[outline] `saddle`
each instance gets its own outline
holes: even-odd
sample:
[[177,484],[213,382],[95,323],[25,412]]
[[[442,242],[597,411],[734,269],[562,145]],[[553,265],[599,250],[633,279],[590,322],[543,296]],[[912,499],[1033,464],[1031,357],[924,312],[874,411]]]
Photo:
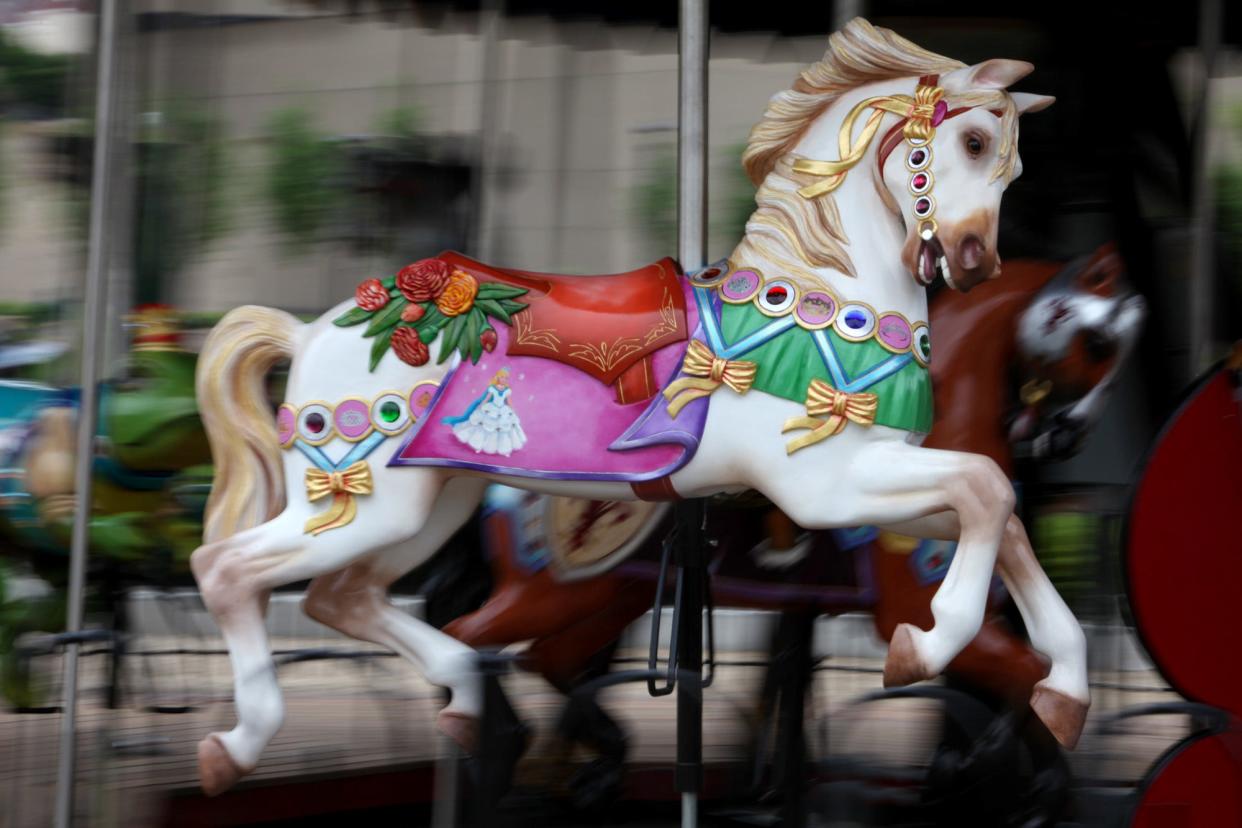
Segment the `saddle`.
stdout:
[[514,316],[508,354],[553,359],[584,372],[615,389],[617,402],[627,404],[647,400],[658,391],[658,381],[652,377],[650,356],[658,350],[688,338],[685,301],[679,265],[669,257],[627,273],[593,276],[581,276],[541,273],[491,266],[449,250],[438,257],[484,281],[498,281],[530,290],[522,299],[529,306]]

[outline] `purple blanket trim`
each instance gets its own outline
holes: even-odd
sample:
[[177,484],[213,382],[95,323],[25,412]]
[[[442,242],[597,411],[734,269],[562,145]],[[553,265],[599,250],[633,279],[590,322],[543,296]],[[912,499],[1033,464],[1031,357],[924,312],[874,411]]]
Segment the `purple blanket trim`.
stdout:
[[[685,465],[696,451],[706,418],[708,399],[697,400],[682,410],[675,422],[668,419],[663,397],[658,394],[648,403],[617,404],[613,388],[574,368],[553,360],[506,354],[511,328],[498,324],[496,351],[485,355],[477,365],[463,360],[449,371],[427,408],[388,465],[456,468],[527,478],[640,482],[664,477]],[[525,444],[507,456],[476,451],[460,440],[444,418],[459,417],[484,394],[501,367],[509,370],[509,405],[527,438]],[[663,387],[679,374],[687,343],[682,341],[652,354],[652,375]],[[682,280],[687,299],[687,327],[698,334],[698,315],[690,284]]]

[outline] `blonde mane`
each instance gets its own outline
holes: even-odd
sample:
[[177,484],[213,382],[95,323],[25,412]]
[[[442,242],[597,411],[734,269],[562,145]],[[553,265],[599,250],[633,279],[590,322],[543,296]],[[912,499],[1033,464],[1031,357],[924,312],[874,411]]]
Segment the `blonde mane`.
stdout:
[[[966,66],[962,62],[930,52],[884,28],[875,27],[862,18],[856,18],[831,36],[823,58],[803,71],[790,89],[777,93],[770,100],[762,119],[751,131],[742,161],[746,174],[759,188],[756,197],[757,208],[746,226],[746,237],[739,246],[738,256],[744,258],[748,247],[758,247],[767,257],[785,261],[792,256],[806,266],[830,268],[852,276],[857,274],[845,248],[848,242],[841,225],[840,214],[831,194],[804,200],[795,190],[813,180],[790,170],[790,152],[813,122],[842,95],[864,84],[905,77],[948,73]],[[1002,124],[998,164],[991,177],[1011,178],[1017,159],[1017,110],[1011,98],[1004,90],[981,90],[950,97],[954,106],[986,106],[1001,112]],[[891,209],[897,209],[886,191],[879,187],[881,197]]]

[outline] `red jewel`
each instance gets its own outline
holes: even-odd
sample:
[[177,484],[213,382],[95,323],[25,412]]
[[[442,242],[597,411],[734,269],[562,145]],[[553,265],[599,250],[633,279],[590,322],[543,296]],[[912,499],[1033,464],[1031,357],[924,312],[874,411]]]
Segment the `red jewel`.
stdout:
[[930,124],[934,127],[939,126],[946,116],[948,111],[947,103],[942,99],[936,102]]
[[917,190],[922,190],[926,185],[928,180],[925,173],[918,173],[913,178],[913,187]]
[[915,202],[914,209],[916,214],[921,215],[927,214],[930,210],[931,204],[929,199],[925,197],[921,197]]
[[769,288],[766,294],[766,299],[770,304],[778,305],[786,301],[788,296],[788,292],[786,288],[779,286],[774,286]]

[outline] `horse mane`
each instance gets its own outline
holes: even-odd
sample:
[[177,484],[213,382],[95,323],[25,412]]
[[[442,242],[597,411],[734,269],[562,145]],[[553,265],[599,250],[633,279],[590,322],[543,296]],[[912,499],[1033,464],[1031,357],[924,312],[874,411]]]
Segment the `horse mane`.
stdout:
[[[791,88],[772,96],[761,120],[752,129],[741,161],[750,180],[759,187],[756,197],[757,209],[746,226],[747,235],[741,246],[758,245],[768,257],[793,254],[806,266],[831,268],[850,275],[857,275],[845,248],[848,242],[841,225],[839,212],[831,194],[808,200],[796,195],[796,188],[814,180],[792,172],[788,158],[794,146],[818,117],[842,95],[864,84],[905,77],[948,73],[966,66],[961,62],[926,50],[890,31],[857,17],[831,35],[824,57],[801,73]],[[1017,111],[1010,96],[1002,90],[981,90],[954,97],[955,104],[993,107],[1002,113],[1002,135],[998,165],[992,177],[1011,177],[1017,160]],[[881,188],[880,197],[895,211],[887,192]]]
[[756,186],[761,184],[782,156],[786,155],[814,121],[842,95],[864,84],[910,76],[947,73],[966,66],[959,61],[930,52],[887,29],[875,27],[863,18],[855,18],[830,36],[828,47],[823,58],[803,71],[790,89],[779,92],[771,98],[762,119],[751,131],[742,161],[745,171]]

